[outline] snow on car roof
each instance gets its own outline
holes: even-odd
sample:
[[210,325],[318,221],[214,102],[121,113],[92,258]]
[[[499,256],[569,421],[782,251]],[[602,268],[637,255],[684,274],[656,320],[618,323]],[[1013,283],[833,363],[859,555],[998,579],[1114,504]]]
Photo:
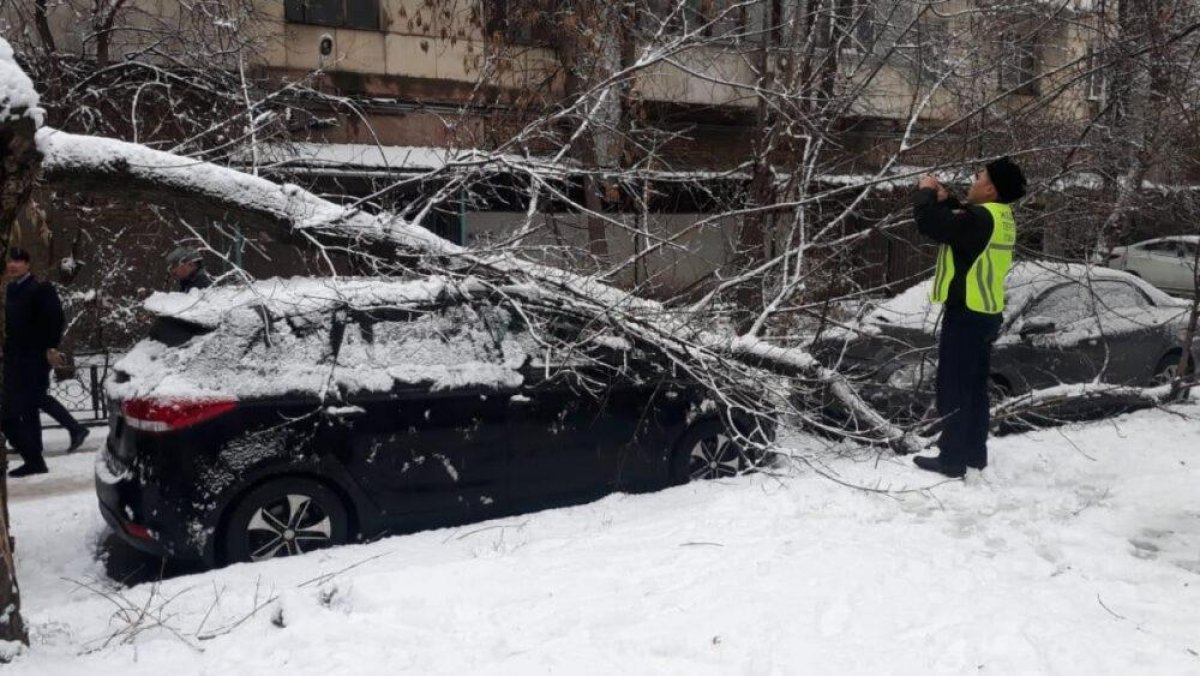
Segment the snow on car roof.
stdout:
[[258,320],[264,308],[272,317],[285,317],[330,310],[340,307],[370,308],[375,307],[403,307],[429,303],[448,296],[461,296],[482,288],[471,280],[453,281],[441,276],[432,276],[409,280],[400,280],[373,278],[321,278],[309,277],[275,278],[243,284],[214,287],[188,292],[154,293],[144,303],[144,309],[157,316],[173,318],[210,329],[224,322],[242,317]]
[[[524,381],[520,369],[538,349],[528,333],[513,325],[511,309],[493,304],[447,303],[433,311],[424,311],[433,301],[464,296],[467,286],[437,276],[411,281],[297,278],[272,280],[188,293],[155,294],[145,305],[156,314],[211,328],[172,346],[155,338],[142,340],[114,366],[120,376],[107,382],[108,396],[123,400],[132,397],[217,397],[254,398],[291,395],[336,396],[365,392],[387,392],[398,386],[422,386],[432,390],[461,387],[515,387]],[[399,308],[420,310],[405,319],[377,318],[366,328],[355,320],[342,325],[340,338],[334,339],[334,322],[324,320],[322,313],[348,305],[357,309]],[[263,309],[270,314],[272,322],[263,322]]]
[[[1098,279],[1121,280],[1135,285],[1159,305],[1175,305],[1177,301],[1158,289],[1130,274],[1104,267],[1041,260],[1015,262],[1010,271],[1006,285],[1006,317],[1019,310],[1032,298],[1045,289],[1063,282],[1081,282]],[[866,322],[916,329],[931,333],[935,330],[941,308],[928,300],[931,278],[926,278],[882,304],[866,317]]]

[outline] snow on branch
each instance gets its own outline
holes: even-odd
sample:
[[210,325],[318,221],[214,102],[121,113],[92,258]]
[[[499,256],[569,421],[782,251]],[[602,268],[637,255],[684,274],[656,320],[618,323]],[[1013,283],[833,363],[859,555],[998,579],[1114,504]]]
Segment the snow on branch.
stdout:
[[36,126],[41,126],[45,112],[39,107],[40,100],[32,82],[16,61],[11,46],[4,38],[0,37],[0,122],[6,122],[25,117],[31,118]]
[[1170,385],[1147,387],[1126,386],[1094,382],[1086,383],[1065,384],[1033,391],[1006,399],[993,407],[991,413],[993,420],[999,422],[1004,420],[1031,414],[1050,417],[1066,408],[1085,408],[1089,410],[1115,410],[1124,411],[1161,406],[1177,398]]
[[425,253],[444,255],[459,253],[462,249],[422,228],[388,214],[378,215],[332,203],[292,184],[280,184],[232,169],[151,149],[142,145],[105,138],[72,134],[49,128],[39,129],[37,140],[39,148],[45,156],[43,168],[48,178],[77,176],[105,180],[122,180],[134,187],[138,184],[170,190],[233,208],[256,213],[299,230],[336,228],[341,235],[353,238],[384,238]]

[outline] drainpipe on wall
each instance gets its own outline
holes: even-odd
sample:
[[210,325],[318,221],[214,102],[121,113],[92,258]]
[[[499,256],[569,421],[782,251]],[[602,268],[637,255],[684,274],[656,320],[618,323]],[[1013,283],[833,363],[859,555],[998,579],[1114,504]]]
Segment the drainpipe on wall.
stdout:
[[467,242],[468,227],[466,209],[466,198],[465,191],[460,189],[458,197],[458,244],[465,246]]

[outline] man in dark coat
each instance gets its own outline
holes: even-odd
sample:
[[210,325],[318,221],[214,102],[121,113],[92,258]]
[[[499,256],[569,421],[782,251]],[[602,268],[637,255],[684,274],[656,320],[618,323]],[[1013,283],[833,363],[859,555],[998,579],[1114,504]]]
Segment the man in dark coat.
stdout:
[[1025,194],[1026,181],[1021,169],[1008,158],[1000,158],[978,171],[963,204],[953,197],[932,176],[921,179],[913,199],[915,221],[920,233],[940,244],[936,273],[929,300],[944,305],[939,336],[936,407],[943,420],[938,457],[914,457],[916,466],[951,477],[964,477],[968,468],[983,470],[988,464],[989,397],[990,353],[1002,322],[1005,299],[1005,277],[1012,263],[1017,233],[1011,205]]
[[57,349],[66,325],[60,301],[54,286],[36,279],[30,272],[30,256],[25,250],[15,247],[10,250],[6,270],[8,281],[6,292],[6,331],[4,345],[4,379],[0,410],[0,428],[24,461],[22,466],[11,471],[8,476],[20,477],[48,472],[43,456],[39,412],[49,387],[51,366],[62,359]]
[[172,251],[167,257],[168,269],[177,282],[180,292],[186,293],[193,289],[204,289],[212,285],[212,280],[203,267],[203,258],[198,250],[184,247],[180,247]]

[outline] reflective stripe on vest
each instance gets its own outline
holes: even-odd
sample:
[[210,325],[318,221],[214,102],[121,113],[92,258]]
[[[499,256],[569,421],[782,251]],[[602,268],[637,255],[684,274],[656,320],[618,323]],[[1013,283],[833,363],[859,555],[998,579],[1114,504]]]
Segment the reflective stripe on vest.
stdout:
[[[1004,282],[1012,262],[1016,238],[1015,221],[1010,206],[999,203],[987,203],[982,205],[990,213],[993,223],[993,230],[989,243],[968,269],[965,280],[965,302],[968,309],[985,314],[1000,314],[1005,308]],[[935,275],[929,299],[935,303],[945,303],[955,272],[953,255],[950,245],[941,245],[939,249]]]

